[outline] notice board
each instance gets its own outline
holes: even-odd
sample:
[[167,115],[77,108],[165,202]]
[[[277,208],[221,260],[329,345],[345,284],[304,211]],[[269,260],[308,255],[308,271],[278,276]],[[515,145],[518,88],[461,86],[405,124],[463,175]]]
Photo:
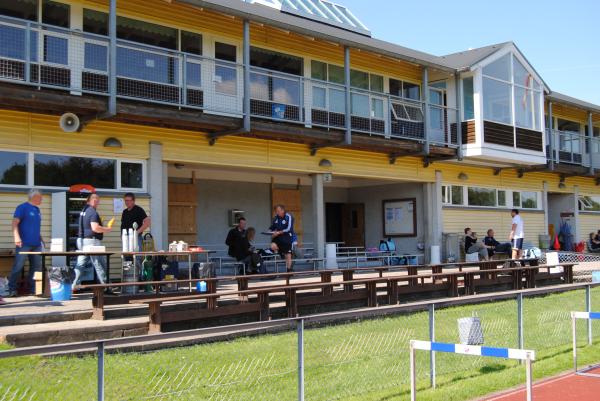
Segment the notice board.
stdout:
[[382,200],[383,227],[383,237],[416,237],[417,233],[416,222],[417,224],[416,203],[416,198],[408,198],[404,199]]

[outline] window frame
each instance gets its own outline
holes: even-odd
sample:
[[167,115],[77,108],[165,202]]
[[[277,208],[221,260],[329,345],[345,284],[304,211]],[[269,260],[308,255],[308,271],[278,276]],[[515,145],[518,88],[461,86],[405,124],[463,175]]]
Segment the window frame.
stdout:
[[[495,188],[476,185],[444,184],[442,186],[442,207],[449,207],[471,208],[482,209],[486,209],[495,210],[493,209],[509,210],[515,208],[522,209],[528,211],[541,211],[541,191],[521,190],[517,190],[502,188]],[[470,205],[468,197],[469,189],[473,188],[477,188],[493,190],[495,191],[495,206],[474,205]],[[522,193],[534,193],[535,196],[536,208],[522,208]],[[452,204],[451,191],[450,193],[452,187],[462,187],[462,204]],[[505,204],[501,206],[498,202],[498,193],[501,191],[505,193]],[[518,194],[519,198],[519,204],[514,204],[513,198],[514,194]]]

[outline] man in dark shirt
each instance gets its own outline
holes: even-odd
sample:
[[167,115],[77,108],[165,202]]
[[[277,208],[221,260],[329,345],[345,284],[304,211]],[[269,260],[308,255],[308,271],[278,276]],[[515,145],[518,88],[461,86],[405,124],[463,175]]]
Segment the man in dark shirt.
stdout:
[[464,239],[465,250],[465,254],[469,254],[478,253],[480,257],[487,261],[489,258],[488,251],[488,247],[484,244],[480,242],[477,242],[477,238],[476,234],[468,227],[464,229],[465,236]]
[[[246,220],[244,217],[240,217],[236,226],[229,231],[225,241],[225,243],[228,247],[228,255],[234,258],[238,261],[242,261],[246,258],[247,254],[247,250],[246,243],[247,245],[246,234]],[[244,272],[242,268],[240,268],[240,272]]]
[[132,229],[135,222],[138,226],[135,230],[138,237],[138,250],[141,250],[142,244],[142,237],[143,233],[151,224],[151,220],[142,207],[136,205],[136,199],[134,193],[126,193],[124,196],[124,202],[126,206],[122,213],[121,222],[121,233],[123,229],[127,230]]
[[[80,213],[79,222],[79,227],[77,243],[77,249],[82,250],[87,246],[101,246],[104,233],[112,232],[111,227],[102,227],[102,221],[96,209],[99,205],[100,199],[98,195],[94,193],[88,196],[87,204]],[[97,274],[98,279],[102,284],[106,284],[106,261],[104,256],[92,256],[82,255],[77,257],[77,264],[75,268],[75,285],[79,284],[82,270],[86,267],[90,260]]]
[[484,243],[488,248],[488,253],[491,258],[495,252],[502,253],[510,253],[511,248],[511,244],[507,242],[505,243],[501,243],[496,240],[494,236],[495,234],[493,229],[488,229],[487,235],[484,239]]

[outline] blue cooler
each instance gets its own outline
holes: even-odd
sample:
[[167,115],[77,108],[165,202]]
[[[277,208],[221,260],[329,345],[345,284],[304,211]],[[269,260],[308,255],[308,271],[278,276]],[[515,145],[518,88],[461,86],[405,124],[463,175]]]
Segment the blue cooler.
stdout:
[[72,283],[65,283],[52,280],[50,281],[51,297],[52,301],[66,301],[71,300],[72,292]]

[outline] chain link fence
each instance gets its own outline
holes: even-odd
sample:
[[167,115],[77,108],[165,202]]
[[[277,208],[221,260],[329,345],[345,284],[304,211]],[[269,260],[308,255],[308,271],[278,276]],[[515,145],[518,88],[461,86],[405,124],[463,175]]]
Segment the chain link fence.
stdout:
[[[385,317],[362,319],[360,313],[352,317],[345,311],[345,321],[335,321],[332,314],[269,322],[267,327],[278,327],[278,332],[239,337],[183,347],[140,351],[142,342],[152,345],[158,338],[139,337],[138,351],[118,352],[108,339],[102,342],[109,352],[102,353],[103,369],[98,369],[99,359],[94,351],[99,342],[84,343],[78,348],[79,356],[42,356],[62,346],[40,347],[30,352],[33,356],[9,356],[22,351],[18,349],[0,352],[0,401],[17,400],[87,400],[96,398],[110,400],[288,400],[299,399],[320,400],[357,400],[372,397],[407,398],[410,389],[409,342],[413,339],[452,343],[460,343],[459,318],[479,318],[484,346],[535,349],[538,362],[560,356],[567,362],[572,343],[570,311],[600,310],[600,287],[577,286],[568,290],[560,288],[518,292],[513,296],[492,296],[492,300],[484,298],[424,304],[425,310],[407,312],[398,307]],[[484,375],[503,372],[518,366],[518,361],[454,354],[420,352],[416,354],[417,382],[422,390],[434,384],[440,393],[464,380],[483,380]],[[588,344],[588,322],[583,320],[577,324],[578,345]],[[186,338],[207,336],[201,329],[194,334],[186,333]],[[498,389],[511,384],[495,383],[484,390]],[[600,333],[597,321],[593,321],[591,334]],[[104,398],[98,396],[98,383],[103,383]],[[295,327],[298,321],[303,321],[302,328]],[[264,323],[250,323],[257,328]]]

